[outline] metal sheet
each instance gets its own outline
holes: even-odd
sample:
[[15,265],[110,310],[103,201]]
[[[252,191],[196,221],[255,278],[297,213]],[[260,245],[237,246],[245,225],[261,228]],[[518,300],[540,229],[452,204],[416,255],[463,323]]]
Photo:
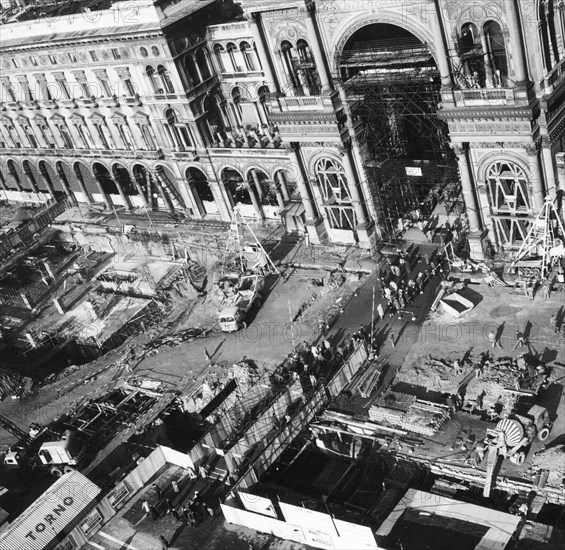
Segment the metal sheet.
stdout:
[[80,513],[85,509],[100,492],[100,488],[80,473],[75,471],[64,475],[59,479],[21,514],[5,531],[0,539],[0,548],[23,550],[41,550],[48,544],[69,524],[80,517]]

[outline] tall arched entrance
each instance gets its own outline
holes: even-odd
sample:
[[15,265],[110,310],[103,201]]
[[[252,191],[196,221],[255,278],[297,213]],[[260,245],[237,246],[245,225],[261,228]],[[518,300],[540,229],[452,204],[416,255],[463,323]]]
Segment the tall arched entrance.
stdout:
[[240,172],[234,169],[226,168],[221,172],[221,178],[232,207],[237,207],[243,216],[253,218],[261,217],[260,208],[254,191],[244,179]]
[[452,187],[455,196],[459,197],[458,165],[454,153],[448,146],[448,125],[437,117],[437,107],[441,100],[441,78],[434,59],[427,45],[407,30],[393,24],[375,23],[358,29],[347,41],[337,60],[345,94],[360,146],[363,163],[377,212],[377,220],[385,236],[394,237],[400,218],[430,215],[444,187]]
[[186,170],[186,180],[199,209],[201,217],[209,214],[218,214],[218,207],[215,201],[212,190],[206,176],[197,168],[191,167]]

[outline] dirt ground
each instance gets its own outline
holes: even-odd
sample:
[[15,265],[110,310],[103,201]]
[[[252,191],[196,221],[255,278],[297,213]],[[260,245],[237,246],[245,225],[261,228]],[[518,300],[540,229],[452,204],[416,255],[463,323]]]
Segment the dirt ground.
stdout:
[[[0,412],[26,432],[33,421],[44,425],[73,408],[76,404],[106,391],[119,381],[131,375],[144,376],[175,384],[190,370],[194,371],[195,389],[206,373],[221,370],[246,356],[264,369],[272,369],[301,341],[314,339],[318,336],[319,320],[325,317],[329,309],[339,315],[339,307],[335,307],[336,301],[345,304],[358,286],[359,281],[349,281],[336,290],[326,290],[311,286],[308,282],[311,278],[322,278],[328,273],[320,270],[299,270],[293,272],[287,280],[271,277],[264,294],[264,302],[259,310],[250,312],[248,329],[228,334],[219,331],[215,326],[216,306],[207,301],[192,301],[176,304],[171,315],[162,324],[137,335],[99,359],[64,373],[57,382],[42,387],[36,395],[20,400],[7,398],[0,405]],[[143,345],[157,338],[190,327],[213,330],[206,337],[183,343],[174,348],[162,348],[160,352],[137,362],[130,359],[131,350],[139,352]],[[14,436],[0,429],[0,451],[16,441]],[[304,313],[290,327],[290,318],[295,319],[302,305],[309,304]],[[211,362],[206,359],[205,350],[213,357]],[[313,290],[318,297],[311,301]],[[222,369],[215,369],[216,363]]]

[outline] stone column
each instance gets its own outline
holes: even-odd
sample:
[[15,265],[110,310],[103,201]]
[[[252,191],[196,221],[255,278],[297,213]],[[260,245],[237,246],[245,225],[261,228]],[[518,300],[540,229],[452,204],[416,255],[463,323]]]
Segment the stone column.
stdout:
[[530,168],[530,183],[532,190],[532,205],[536,216],[542,208],[545,202],[545,192],[540,162],[539,147],[541,143],[537,142],[526,146],[526,154],[527,152]]
[[548,137],[543,137],[541,144],[541,150],[543,162],[545,181],[547,192],[552,198],[555,198],[557,190],[557,185],[552,154],[550,141]]
[[249,194],[254,208],[259,218],[263,221],[265,220],[265,215],[263,211],[262,207],[258,200],[253,187],[249,183],[245,182],[245,187]]
[[39,192],[35,181],[33,175],[34,174],[27,171],[22,167],[22,171],[30,186],[33,193],[38,194]]
[[441,14],[440,9],[436,0],[428,0],[428,4],[433,4],[433,10],[430,5],[430,12],[429,23],[433,34],[438,66],[440,73],[443,87],[448,88],[453,88],[453,81],[445,44],[441,20]]
[[452,144],[452,148],[457,156],[464,200],[469,223],[469,229],[471,233],[476,233],[480,232],[482,228],[472,179],[470,169],[468,158],[468,148],[467,144]]
[[[97,177],[95,175],[95,178],[99,191],[108,210],[112,210],[113,208],[113,204],[110,197],[107,194],[104,190],[101,183]],[[88,195],[86,189],[83,190],[82,186],[81,185],[81,190],[85,196],[85,199]],[[80,185],[80,179],[79,181],[79,187]]]
[[290,196],[288,190],[287,183],[284,174],[282,170],[280,170],[275,174],[281,189],[282,195],[285,201],[289,201],[290,200]]
[[271,61],[263,40],[262,32],[260,26],[260,13],[253,13],[248,18],[248,19],[258,55],[265,77],[265,83],[271,91],[279,91],[280,89],[279,84],[273,72]]
[[489,45],[488,45],[485,33],[483,28],[480,35],[483,52],[483,58],[486,70],[486,75],[487,87],[493,87],[494,83],[494,76],[489,53]]
[[192,202],[194,205],[194,213],[195,217],[202,219],[206,215],[206,211],[201,199],[194,187],[194,185],[191,180],[192,176],[189,175],[186,182],[186,186]]
[[511,45],[511,55],[513,60],[513,64],[515,79],[518,84],[526,82],[528,80],[525,54],[521,31],[521,27],[518,12],[518,6],[516,0],[504,0],[508,24],[508,28]]
[[133,182],[137,192],[140,197],[143,204],[143,207],[146,208],[149,206],[148,203],[147,198],[138,180],[135,176],[132,176],[132,182]]
[[275,190],[276,188],[276,197],[278,206],[281,211],[283,210],[285,206],[285,202],[281,189],[281,185],[277,184]]
[[[544,7],[546,20],[546,24],[548,40],[550,55],[551,62],[552,64],[551,68],[555,67],[558,61],[554,47],[554,42],[551,35],[550,26],[550,16],[553,20],[554,27],[557,32],[558,28],[558,25],[555,19],[554,14],[550,14],[550,7],[549,2],[546,2]],[[556,31],[556,41],[558,34]]]
[[314,207],[312,203],[312,198],[311,193],[308,187],[302,163],[299,157],[300,152],[298,143],[291,143],[289,149],[290,159],[296,168],[297,176],[297,184],[305,210],[306,218],[307,221],[314,222],[317,218]]
[[306,15],[305,20],[309,44],[313,54],[321,84],[322,92],[331,90],[332,86],[330,76],[326,64],[320,37],[316,29],[315,12],[315,4],[312,0],[307,0],[306,7]]
[[255,187],[259,198],[261,199],[263,198],[263,194],[260,181],[257,173],[255,169],[251,169],[250,171],[253,181]]
[[558,176],[559,188],[560,191],[565,192],[565,153],[558,153],[556,156],[556,160]]
[[[88,191],[85,184],[81,173],[76,173],[75,170],[75,174],[77,182],[85,199],[88,204],[93,204],[93,200],[91,195]],[[94,176],[100,190],[103,190],[98,182],[96,176]],[[105,193],[101,191],[105,198]]]
[[132,206],[128,196],[125,193],[121,184],[117,179],[118,178],[112,178],[115,183],[122,201],[125,208],[130,211],[132,210]]
[[64,177],[60,174],[58,170],[56,170],[57,174],[62,186],[66,196],[73,204],[77,204],[77,200],[65,177]]
[[356,216],[356,226],[360,226],[364,228],[367,224],[367,219],[364,206],[364,201],[360,193],[352,161],[350,156],[351,152],[351,143],[347,142],[343,148],[340,148],[343,155],[342,159],[342,163],[347,180],[348,188],[351,194],[352,202]]
[[192,188],[189,184],[183,177],[175,180],[177,185],[178,191],[182,199],[185,204],[185,208],[188,214],[192,211],[191,216],[195,217],[200,218],[200,213],[199,206],[196,201],[192,192]]
[[40,175],[42,178],[49,192],[53,199],[57,199],[56,198],[55,190],[49,177],[47,177],[40,169],[39,171]]
[[165,206],[170,213],[174,213],[174,208],[172,203],[163,185],[162,181],[161,176],[157,170],[153,170],[155,171],[151,171],[151,177],[155,180],[157,189],[163,201]]

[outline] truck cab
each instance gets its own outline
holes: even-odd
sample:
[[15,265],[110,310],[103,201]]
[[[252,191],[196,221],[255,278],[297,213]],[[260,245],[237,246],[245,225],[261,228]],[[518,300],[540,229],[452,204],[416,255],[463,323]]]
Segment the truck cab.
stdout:
[[76,465],[78,457],[80,453],[82,445],[68,429],[61,440],[57,441],[50,441],[42,444],[38,452],[38,457],[43,465]]
[[241,328],[245,328],[245,324],[242,319],[242,311],[236,306],[230,306],[221,310],[218,316],[218,320],[220,327],[223,332],[233,332],[237,331]]

